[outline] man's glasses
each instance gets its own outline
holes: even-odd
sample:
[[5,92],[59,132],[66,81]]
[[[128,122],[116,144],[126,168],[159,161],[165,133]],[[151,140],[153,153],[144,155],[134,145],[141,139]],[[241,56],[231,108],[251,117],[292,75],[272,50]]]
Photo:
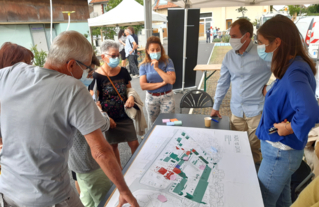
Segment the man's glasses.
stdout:
[[93,71],[95,69],[93,69],[89,66],[88,66],[81,62],[77,60],[75,61],[81,65],[85,66],[87,68],[84,70],[89,69],[89,72]]
[[115,55],[111,55],[106,53],[104,54],[110,56],[113,58],[117,58],[121,55],[119,54]]

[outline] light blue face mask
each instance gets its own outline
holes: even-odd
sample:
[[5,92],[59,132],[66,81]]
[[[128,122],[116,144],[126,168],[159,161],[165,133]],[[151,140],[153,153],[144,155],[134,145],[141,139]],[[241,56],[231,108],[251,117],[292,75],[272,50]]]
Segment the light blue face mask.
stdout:
[[277,48],[272,52],[267,53],[266,51],[265,53],[266,47],[267,46],[269,46],[264,44],[262,45],[258,45],[257,48],[257,52],[260,58],[267,62],[271,62],[273,57],[273,54],[274,52]]
[[156,59],[154,60],[159,60],[161,57],[161,52],[157,52],[155,53],[151,53],[149,54],[151,59],[153,60]]
[[116,58],[109,58],[109,63],[108,64],[111,68],[115,68],[116,67],[119,65],[119,58],[118,57]]
[[94,78],[83,78],[85,79],[81,79],[82,83],[87,87],[92,83],[93,79]]

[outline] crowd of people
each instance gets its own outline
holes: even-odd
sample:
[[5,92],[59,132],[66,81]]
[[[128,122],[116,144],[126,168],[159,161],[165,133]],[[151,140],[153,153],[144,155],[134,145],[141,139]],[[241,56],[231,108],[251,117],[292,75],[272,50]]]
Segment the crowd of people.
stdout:
[[[31,65],[34,57],[31,51],[21,46],[7,42],[0,48],[0,62],[1,144],[0,206],[16,206],[97,207],[113,182],[120,192],[119,207],[128,202],[132,207],[139,206],[123,178],[118,144],[127,142],[133,154],[139,146],[137,135],[143,135],[146,127],[143,109],[144,104],[148,115],[148,126],[152,125],[160,113],[175,113],[175,101],[172,89],[176,76],[173,62],[167,55],[158,37],[151,37],[146,41],[145,58],[139,66],[136,58],[138,41],[133,28],[129,27],[118,34],[118,41],[106,40],[101,45],[102,66],[94,53],[91,45],[83,35],[74,31],[66,31],[57,36],[51,45],[45,65],[41,67]],[[214,99],[215,102],[210,116],[222,117],[219,110],[224,97],[232,83],[231,118],[231,130],[247,131],[253,157],[258,175],[260,186],[265,207],[287,207],[291,205],[290,190],[290,178],[300,165],[309,132],[319,120],[319,108],[315,96],[316,82],[314,76],[317,72],[314,64],[309,57],[295,25],[286,17],[278,15],[262,25],[258,32],[258,46],[252,43],[253,25],[245,19],[239,19],[232,24],[230,32],[230,43],[233,49],[227,53],[223,61]],[[145,102],[141,101],[137,93],[132,87],[131,80],[139,76],[141,89],[147,91]],[[80,196],[71,188],[68,172],[70,168]],[[276,77],[276,81],[270,85],[266,85],[272,73]],[[135,119],[131,117],[132,111],[139,114]],[[274,126],[278,130],[274,133],[269,133]],[[126,59],[128,59],[130,70],[126,69]]]

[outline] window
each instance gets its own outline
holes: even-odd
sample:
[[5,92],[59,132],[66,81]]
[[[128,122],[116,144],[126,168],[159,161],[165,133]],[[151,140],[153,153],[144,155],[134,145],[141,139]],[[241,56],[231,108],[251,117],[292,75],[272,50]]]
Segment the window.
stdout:
[[212,13],[201,13],[200,16],[200,18],[212,17]]

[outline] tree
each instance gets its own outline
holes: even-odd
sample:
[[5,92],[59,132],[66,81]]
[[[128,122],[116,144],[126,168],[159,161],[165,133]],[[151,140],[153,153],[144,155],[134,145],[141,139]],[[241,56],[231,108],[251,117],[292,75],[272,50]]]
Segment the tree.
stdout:
[[312,4],[314,5],[310,5],[307,9],[309,13],[307,14],[310,14],[319,13],[319,4]]
[[248,11],[246,7],[240,7],[237,9],[235,10],[238,11],[238,12],[243,14],[242,15],[241,17],[236,17],[239,19],[247,19],[249,21],[251,20],[249,18],[245,16],[245,13]]
[[[245,17],[245,13],[248,11],[246,7],[240,7],[237,9],[235,10],[239,12],[237,13],[242,13],[242,17]],[[238,16],[238,18],[239,18],[239,17]]]
[[298,15],[300,13],[308,13],[307,10],[307,8],[303,6],[302,7],[299,5],[288,5],[288,10],[290,15],[293,16],[296,14]]

